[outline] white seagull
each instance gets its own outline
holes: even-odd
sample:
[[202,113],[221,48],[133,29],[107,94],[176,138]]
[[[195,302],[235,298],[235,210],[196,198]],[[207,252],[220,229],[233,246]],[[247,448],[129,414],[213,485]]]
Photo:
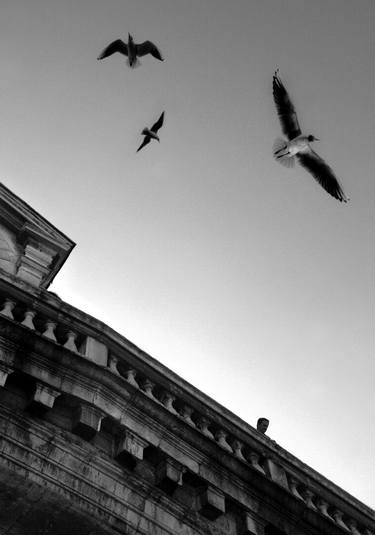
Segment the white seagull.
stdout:
[[128,33],[128,42],[127,44],[120,39],[118,39],[110,43],[100,54],[97,59],[100,60],[105,58],[117,52],[124,54],[128,57],[128,65],[133,68],[140,65],[138,58],[148,54],[150,54],[157,59],[161,61],[164,61],[160,52],[156,46],[150,41],[146,41],[140,44],[135,44],[132,36]]
[[164,110],[161,115],[157,121],[150,129],[146,127],[142,130],[141,134],[145,136],[143,141],[141,145],[139,147],[136,152],[140,151],[141,149],[151,141],[151,139],[155,139],[160,142],[160,140],[157,134],[158,130],[160,129],[163,124],[164,118]]
[[288,142],[281,138],[277,138],[274,143],[273,150],[273,154],[276,160],[286,167],[293,167],[295,162],[296,157],[300,164],[307,169],[322,187],[331,195],[341,202],[347,202],[349,199],[344,193],[339,183],[332,170],[325,162],[311,147],[310,143],[319,140],[312,135],[306,135],[302,134],[298,121],[296,111],[282,82],[279,77],[277,69],[273,77],[273,95],[283,132],[288,139]]

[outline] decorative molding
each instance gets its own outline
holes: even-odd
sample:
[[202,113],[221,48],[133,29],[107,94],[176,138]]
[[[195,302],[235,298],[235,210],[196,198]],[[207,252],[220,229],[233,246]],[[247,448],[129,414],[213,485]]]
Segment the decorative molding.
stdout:
[[75,245],[72,241],[34,210],[2,184],[0,182],[0,225],[4,228],[0,236],[0,268],[15,277],[15,282],[28,285],[34,288],[47,288],[66,260]]

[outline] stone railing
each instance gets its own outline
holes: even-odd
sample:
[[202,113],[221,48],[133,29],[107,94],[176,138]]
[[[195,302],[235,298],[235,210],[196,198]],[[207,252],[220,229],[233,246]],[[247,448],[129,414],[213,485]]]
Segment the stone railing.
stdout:
[[[290,460],[292,456],[283,454],[283,450],[272,441],[249,426],[246,433],[233,431],[233,424],[226,428],[221,417],[210,408],[197,402],[191,403],[192,394],[173,384],[168,388],[161,367],[160,378],[156,377],[154,366],[147,373],[147,368],[143,362],[140,370],[135,363],[137,359],[135,354],[130,360],[129,348],[124,348],[108,339],[108,343],[103,342],[108,334],[100,334],[100,341],[96,338],[93,328],[63,312],[57,307],[49,306],[43,301],[35,298],[31,300],[21,299],[19,291],[16,297],[5,291],[0,289],[0,315],[17,323],[46,339],[100,366],[105,367],[112,373],[123,378],[127,383],[190,427],[195,430],[252,470],[280,486],[311,510],[324,517],[352,535],[374,535],[367,527],[343,512],[348,504],[353,508],[354,499],[330,483],[315,480],[310,474],[315,472],[309,468],[309,473],[297,466]],[[371,514],[369,509],[360,504],[365,515]],[[337,505],[344,500],[343,510]],[[361,502],[355,501],[354,508]]]

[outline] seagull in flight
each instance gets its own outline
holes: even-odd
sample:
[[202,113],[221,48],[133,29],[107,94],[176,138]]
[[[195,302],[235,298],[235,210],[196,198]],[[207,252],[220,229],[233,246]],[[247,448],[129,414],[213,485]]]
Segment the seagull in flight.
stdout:
[[273,95],[282,130],[288,141],[281,138],[276,139],[273,146],[273,154],[276,160],[286,167],[293,167],[296,157],[299,162],[317,181],[327,192],[341,202],[347,202],[349,199],[344,193],[339,183],[332,170],[326,163],[311,147],[311,143],[315,141],[319,141],[315,136],[302,134],[295,109],[285,88],[280,78],[277,70],[274,74],[273,79]]
[[143,141],[141,145],[139,147],[136,152],[140,151],[141,149],[151,141],[151,139],[155,139],[159,141],[160,143],[160,140],[157,134],[158,130],[160,129],[163,124],[164,118],[164,111],[163,111],[160,117],[150,129],[146,127],[142,130],[141,134],[145,136]]
[[138,57],[141,57],[150,54],[157,59],[161,61],[164,61],[159,49],[152,42],[147,40],[139,44],[134,43],[133,37],[128,33],[128,42],[127,44],[120,39],[118,39],[110,43],[100,54],[97,59],[100,60],[105,58],[117,52],[124,54],[128,57],[128,64],[132,69],[140,65]]

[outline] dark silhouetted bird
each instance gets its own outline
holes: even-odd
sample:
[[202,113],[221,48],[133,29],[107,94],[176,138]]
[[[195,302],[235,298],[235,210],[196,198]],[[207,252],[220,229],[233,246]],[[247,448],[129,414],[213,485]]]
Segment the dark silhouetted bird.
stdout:
[[311,147],[311,142],[319,140],[312,135],[303,135],[298,122],[296,111],[284,86],[278,74],[278,69],[273,76],[273,95],[280,121],[282,130],[288,140],[288,142],[281,138],[276,139],[273,146],[273,153],[276,160],[287,167],[293,167],[296,157],[302,166],[306,168],[322,187],[330,194],[341,202],[347,202],[348,200],[332,170],[325,162]]
[[163,124],[164,118],[164,110],[161,115],[157,121],[150,129],[146,127],[142,130],[141,134],[145,136],[143,141],[141,145],[139,147],[136,152],[140,151],[141,149],[151,141],[151,139],[155,139],[159,141],[160,143],[160,140],[157,134],[158,130],[160,129]]
[[117,52],[124,54],[128,57],[128,65],[133,68],[140,65],[138,57],[141,57],[150,54],[158,60],[163,61],[163,57],[157,47],[150,41],[146,41],[140,44],[135,44],[132,36],[128,33],[128,42],[127,44],[120,39],[118,39],[110,43],[100,54],[97,59],[100,60],[105,58]]

